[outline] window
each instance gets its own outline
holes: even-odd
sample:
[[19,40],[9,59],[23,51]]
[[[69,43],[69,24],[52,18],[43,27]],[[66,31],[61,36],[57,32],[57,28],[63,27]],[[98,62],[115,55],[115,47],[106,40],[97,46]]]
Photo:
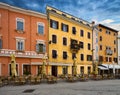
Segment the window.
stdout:
[[68,67],[67,66],[63,66],[63,75],[69,74],[68,73]]
[[100,41],[102,41],[102,36],[100,36]]
[[117,58],[112,59],[115,60],[113,61],[117,63]]
[[102,32],[102,29],[99,29],[100,32]]
[[0,39],[0,49],[2,49],[2,39]]
[[110,56],[109,58],[109,62],[112,62],[112,58]]
[[102,62],[103,60],[103,56],[99,56],[99,61]]
[[80,30],[80,36],[83,37],[84,35],[84,31],[82,30]]
[[110,31],[108,30],[106,30],[106,34],[110,34]]
[[108,57],[106,57],[106,62],[108,62]]
[[80,73],[83,74],[84,74],[84,66],[81,66],[80,69]]
[[116,44],[116,40],[114,40],[114,44]]
[[61,30],[65,32],[68,32],[68,25],[66,24],[61,23]]
[[88,67],[88,75],[89,75],[91,71],[91,67]]
[[46,52],[46,48],[45,44],[41,43],[37,43],[36,46],[36,52],[39,53],[45,53]]
[[74,27],[72,27],[72,34],[76,34],[76,28]]
[[63,45],[67,45],[67,38],[63,37]]
[[90,38],[90,33],[88,31],[88,37],[90,40],[91,36]]
[[50,19],[50,27],[56,29],[60,28],[59,27],[59,25],[58,21],[57,21]]
[[96,43],[98,43],[98,38],[96,38]]
[[91,50],[91,46],[88,42],[88,50]]
[[72,59],[76,58],[76,53],[72,53]]
[[81,61],[85,60],[84,59],[84,54],[81,54],[80,57]]
[[57,51],[56,50],[52,50],[52,58],[57,58]]
[[92,61],[92,55],[87,55],[87,61]]
[[52,43],[57,43],[57,36],[56,35],[52,35]]
[[28,65],[23,65],[23,75],[30,75],[31,73],[31,68],[30,67],[32,66]]
[[80,41],[80,43],[79,41],[80,48],[84,48],[84,43]]
[[116,48],[114,48],[114,53],[116,53]]
[[39,34],[43,35],[44,33],[44,24],[39,22],[37,24],[38,34]]
[[20,18],[17,18],[16,21],[16,30],[20,31],[24,31],[24,19]]
[[102,50],[102,45],[100,45],[100,50]]
[[67,59],[67,52],[65,51],[63,51],[63,59]]
[[16,47],[17,45],[16,50],[20,51],[24,51],[24,48],[25,44],[24,39],[17,39],[16,42]]

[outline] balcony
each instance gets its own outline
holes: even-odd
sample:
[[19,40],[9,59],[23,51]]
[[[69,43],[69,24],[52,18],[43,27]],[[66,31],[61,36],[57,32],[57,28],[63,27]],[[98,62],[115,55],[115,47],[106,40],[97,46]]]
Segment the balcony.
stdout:
[[1,49],[0,52],[0,56],[4,56],[8,57],[12,54],[13,54],[17,57],[28,58],[43,58],[44,54],[39,54],[34,51],[29,51],[19,52],[15,50],[5,49]]
[[106,50],[106,55],[112,55],[113,53],[113,51],[109,49]]
[[80,48],[79,44],[75,43],[77,44],[72,44],[70,45],[70,49],[74,51],[78,51]]

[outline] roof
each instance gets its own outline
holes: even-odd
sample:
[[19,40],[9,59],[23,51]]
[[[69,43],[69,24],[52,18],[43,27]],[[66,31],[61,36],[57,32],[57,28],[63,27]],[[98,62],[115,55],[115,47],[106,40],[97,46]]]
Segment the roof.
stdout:
[[110,27],[106,26],[102,24],[98,24],[98,26],[108,29],[114,32],[118,32],[116,33],[120,32]]
[[92,27],[92,24],[91,23],[80,18],[74,16],[68,13],[64,12],[60,10],[50,6],[46,6],[46,10],[50,10],[49,11],[53,13],[51,14],[57,14],[65,18],[67,18],[71,20],[84,25],[88,27]]

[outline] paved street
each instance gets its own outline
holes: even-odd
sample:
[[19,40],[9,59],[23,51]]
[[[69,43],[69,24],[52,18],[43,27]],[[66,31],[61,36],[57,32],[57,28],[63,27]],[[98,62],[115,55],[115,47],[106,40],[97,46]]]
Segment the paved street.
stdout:
[[[101,81],[96,81],[80,82],[71,83],[65,82],[59,82],[55,84],[52,84],[42,83],[38,85],[32,85],[16,86],[5,86],[0,88],[0,95],[120,95],[120,80],[103,80]],[[25,91],[26,90],[28,91]],[[32,92],[29,92],[30,91]]]

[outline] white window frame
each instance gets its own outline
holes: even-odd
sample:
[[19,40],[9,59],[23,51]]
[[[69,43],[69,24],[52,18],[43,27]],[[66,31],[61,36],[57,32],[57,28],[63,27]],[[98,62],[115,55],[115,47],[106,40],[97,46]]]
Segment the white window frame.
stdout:
[[[16,37],[16,50],[20,51],[24,51],[25,49],[25,38],[20,37]],[[23,42],[23,50],[18,50],[18,42]]]
[[41,44],[45,45],[45,52],[42,53],[46,53],[46,45],[44,40],[35,40],[38,42],[35,44]]
[[[17,17],[16,20],[16,31],[17,29],[17,21],[23,22],[23,30],[20,30],[20,31],[24,31],[25,29],[25,20],[22,18]],[[18,30],[18,31],[19,31],[19,30]]]
[[[37,22],[37,33],[41,35],[44,35],[45,28],[45,24],[42,22]],[[44,27],[43,32],[43,34],[40,34],[38,28],[39,24],[40,25]]]
[[[31,65],[28,63],[23,63],[22,66],[22,76],[23,74],[23,65]],[[31,71],[30,70],[30,72],[31,72]]]

